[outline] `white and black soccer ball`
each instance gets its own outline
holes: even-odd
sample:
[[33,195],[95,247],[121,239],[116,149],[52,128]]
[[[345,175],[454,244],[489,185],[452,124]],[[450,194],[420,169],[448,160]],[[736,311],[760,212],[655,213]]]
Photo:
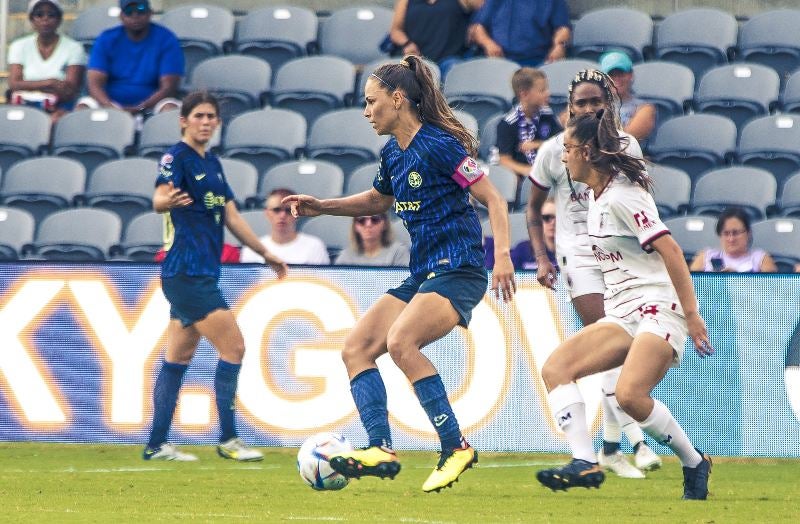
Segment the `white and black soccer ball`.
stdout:
[[335,454],[354,449],[349,441],[343,436],[330,432],[322,432],[309,437],[300,448],[297,458],[297,467],[301,477],[310,487],[316,490],[340,490],[347,486],[349,479],[333,470],[329,463],[329,458]]

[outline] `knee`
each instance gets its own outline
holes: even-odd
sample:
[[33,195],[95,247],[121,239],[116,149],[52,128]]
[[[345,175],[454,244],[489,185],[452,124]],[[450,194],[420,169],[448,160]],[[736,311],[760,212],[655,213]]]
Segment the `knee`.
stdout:
[[618,383],[616,387],[616,398],[621,409],[634,418],[638,420],[643,420],[647,416],[642,417],[638,416],[641,410],[642,402],[648,396],[642,394],[631,387],[625,384]]
[[365,338],[349,334],[345,337],[344,346],[341,355],[343,361],[348,370],[352,366],[367,360],[377,358],[371,356],[375,352],[373,349],[377,342],[373,337]]
[[569,367],[569,363],[559,359],[557,355],[552,355],[545,363],[542,368],[542,377],[548,390],[551,391],[558,386],[570,383],[574,381],[573,375]]
[[387,349],[389,354],[393,361],[400,369],[404,369],[404,364],[408,359],[411,353],[418,351],[419,347],[414,344],[409,342],[405,337],[390,333],[387,339]]

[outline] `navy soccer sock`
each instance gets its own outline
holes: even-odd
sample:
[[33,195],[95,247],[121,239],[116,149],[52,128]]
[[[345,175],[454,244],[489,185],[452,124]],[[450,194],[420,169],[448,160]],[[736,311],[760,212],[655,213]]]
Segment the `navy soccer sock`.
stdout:
[[225,442],[237,436],[235,425],[235,397],[241,364],[233,364],[219,359],[216,370],[214,384],[217,409],[219,417],[220,431],[220,442]]
[[448,399],[441,377],[437,374],[417,381],[413,384],[416,394],[429,419],[433,425],[440,439],[443,450],[460,448],[462,444],[461,439],[461,431]]
[[174,413],[182,381],[188,365],[181,364],[164,361],[158,374],[153,393],[153,404],[154,410],[152,427],[148,447],[155,448],[166,442]]
[[361,418],[362,423],[366,430],[369,438],[369,446],[382,446],[392,449],[390,426],[388,422],[387,397],[385,386],[379,371],[375,368],[371,368],[360,373],[351,380],[351,393]]

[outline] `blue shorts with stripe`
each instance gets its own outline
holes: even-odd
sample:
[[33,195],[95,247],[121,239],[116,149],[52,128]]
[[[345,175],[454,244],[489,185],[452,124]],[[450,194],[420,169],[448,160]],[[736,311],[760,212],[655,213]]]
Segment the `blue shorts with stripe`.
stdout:
[[170,318],[179,319],[183,326],[187,327],[203,319],[216,309],[230,309],[220,292],[215,278],[208,276],[190,276],[179,274],[172,277],[162,278],[162,290],[170,305]]
[[459,325],[467,327],[471,319],[472,311],[480,302],[486,293],[488,285],[487,271],[483,267],[466,266],[457,268],[431,272],[424,280],[410,275],[399,287],[387,291],[387,293],[407,303],[418,293],[425,293],[434,292],[448,299],[460,318]]

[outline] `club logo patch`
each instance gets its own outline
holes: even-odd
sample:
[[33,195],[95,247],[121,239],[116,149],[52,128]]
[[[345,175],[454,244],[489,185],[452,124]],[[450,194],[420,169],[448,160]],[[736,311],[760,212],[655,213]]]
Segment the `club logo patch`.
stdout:
[[408,176],[408,181],[409,185],[413,188],[419,188],[422,184],[422,178],[420,174],[416,171],[412,171]]

